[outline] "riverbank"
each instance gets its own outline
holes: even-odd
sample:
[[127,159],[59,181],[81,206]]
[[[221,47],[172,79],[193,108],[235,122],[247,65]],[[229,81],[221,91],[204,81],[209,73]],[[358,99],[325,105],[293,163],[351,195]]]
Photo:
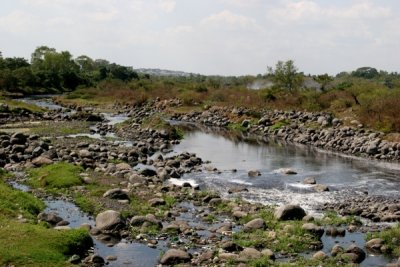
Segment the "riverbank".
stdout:
[[[308,266],[345,264],[349,262],[363,262],[368,265],[378,258],[368,256],[365,242],[363,237],[357,237],[355,247],[349,243],[364,226],[355,216],[349,215],[342,218],[329,212],[320,218],[307,217],[303,208],[295,206],[282,206],[281,214],[275,212],[276,207],[250,203],[241,198],[241,193],[246,191],[246,187],[229,188],[234,196],[231,200],[220,197],[219,193],[199,188],[189,183],[174,185],[171,180],[197,173],[206,172],[218,173],[218,170],[207,170],[203,159],[192,153],[183,152],[173,155],[168,155],[180,141],[180,135],[171,135],[171,128],[162,129],[158,123],[143,124],[144,120],[161,111],[159,107],[150,106],[125,109],[132,118],[121,125],[112,125],[104,121],[91,128],[91,132],[98,135],[102,140],[84,137],[68,138],[64,135],[43,139],[47,135],[43,130],[39,135],[23,134],[2,134],[2,144],[6,158],[4,167],[9,170],[35,170],[24,181],[34,187],[34,192],[44,197],[52,195],[57,198],[70,199],[97,218],[90,232],[95,239],[103,241],[106,247],[114,248],[113,253],[100,255],[112,266],[120,266],[127,260],[125,255],[118,255],[119,244],[138,243],[162,252],[158,257],[148,252],[131,259],[131,263],[140,266],[149,257],[153,258],[150,262],[171,265],[182,263],[205,266],[222,265],[241,265],[253,266],[294,264]],[[59,163],[72,168],[71,178],[60,185],[54,186],[52,175]],[[391,241],[374,240],[374,249],[386,253],[394,252]],[[114,132],[126,138],[125,142],[112,138],[106,138],[108,132]],[[95,264],[93,256],[82,261],[86,264]],[[325,240],[337,240],[341,248]],[[389,262],[379,257],[378,263]],[[374,229],[363,229],[370,232]],[[344,238],[337,237],[345,234]]]

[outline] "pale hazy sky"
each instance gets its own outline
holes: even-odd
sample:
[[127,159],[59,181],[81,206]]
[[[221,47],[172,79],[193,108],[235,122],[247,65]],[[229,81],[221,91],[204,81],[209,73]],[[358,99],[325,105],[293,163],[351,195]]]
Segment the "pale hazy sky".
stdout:
[[80,55],[87,55],[93,58],[101,58],[127,66],[151,68],[161,68],[205,74],[240,75],[265,73],[268,66],[274,66],[278,60],[293,59],[300,70],[306,73],[317,74],[326,73],[335,74],[341,71],[349,71],[364,66],[370,66],[390,71],[400,71],[400,1],[396,0],[273,0],[55,0],[0,0],[0,49],[5,57],[21,56],[27,59],[37,46],[46,45],[55,48],[59,51],[68,50],[76,57]]

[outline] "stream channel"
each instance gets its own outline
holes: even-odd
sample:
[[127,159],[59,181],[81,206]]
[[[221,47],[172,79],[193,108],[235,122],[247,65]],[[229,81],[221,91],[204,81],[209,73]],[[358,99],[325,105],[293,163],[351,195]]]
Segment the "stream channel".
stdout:
[[[228,136],[226,132],[219,132],[213,129],[197,125],[178,122],[172,122],[185,130],[184,138],[179,145],[176,145],[170,155],[186,152],[195,153],[198,157],[211,162],[212,167],[205,169],[211,169],[215,167],[218,171],[205,171],[198,173],[185,174],[181,179],[171,179],[170,182],[179,184],[187,182],[218,191],[224,196],[228,196],[227,189],[238,185],[247,187],[248,191],[240,193],[243,198],[252,201],[267,204],[286,204],[291,203],[301,205],[307,212],[318,216],[317,207],[321,204],[334,201],[348,195],[360,194],[400,196],[400,164],[373,161],[354,157],[345,156],[308,147],[284,143],[272,140],[265,140],[246,142],[240,138]],[[94,239],[96,253],[102,256],[113,255],[117,256],[117,261],[109,262],[109,266],[156,266],[161,252],[167,249],[166,242],[159,242],[157,248],[153,249],[144,244],[122,240],[113,247],[109,247]],[[70,222],[70,227],[77,227],[84,223],[94,225],[93,218],[84,214],[73,203],[63,200],[46,200],[47,211],[54,211]],[[364,234],[346,232],[346,236],[336,238],[323,235],[322,240],[324,247],[323,251],[329,254],[331,248],[337,244],[345,247],[353,243],[362,248],[365,246]],[[384,266],[393,260],[381,255],[369,254],[360,266]],[[318,183],[329,186],[330,192],[314,192],[311,187],[302,183],[305,177],[314,176]],[[61,110],[61,106],[55,105],[50,99],[36,98],[22,100],[47,108]],[[128,117],[121,115],[102,114],[109,120],[109,125],[124,121]],[[193,220],[191,212],[195,207],[189,203],[181,203],[187,206],[189,211],[181,216],[188,221]],[[248,176],[248,170],[257,170],[261,172],[261,176],[253,177]],[[283,173],[286,168],[294,170],[297,175],[287,175]],[[129,141],[115,139],[122,145],[130,145]],[[97,134],[83,134],[92,138],[103,138]],[[24,185],[15,185],[22,190],[28,190]],[[117,137],[112,133],[108,133],[108,137]]]

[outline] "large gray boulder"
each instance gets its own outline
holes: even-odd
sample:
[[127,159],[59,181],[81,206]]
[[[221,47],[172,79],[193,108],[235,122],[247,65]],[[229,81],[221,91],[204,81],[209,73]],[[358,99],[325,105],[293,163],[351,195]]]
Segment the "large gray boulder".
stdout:
[[182,250],[176,249],[169,249],[162,257],[160,260],[161,265],[162,264],[169,265],[173,265],[190,261],[191,257],[188,253]]
[[305,215],[306,217],[306,212],[300,206],[296,205],[284,205],[275,210],[274,217],[279,220],[301,220]]
[[115,230],[122,227],[124,224],[123,220],[120,213],[116,211],[112,210],[107,210],[97,215],[96,220],[96,227],[101,230]]

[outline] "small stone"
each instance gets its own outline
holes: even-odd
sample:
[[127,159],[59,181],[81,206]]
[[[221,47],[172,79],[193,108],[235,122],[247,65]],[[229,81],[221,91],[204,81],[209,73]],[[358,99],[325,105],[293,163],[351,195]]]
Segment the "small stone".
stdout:
[[313,256],[314,259],[319,260],[323,260],[328,257],[327,256],[325,253],[326,252],[321,251],[317,251],[319,252],[316,252]]
[[343,247],[339,245],[335,245],[335,247],[334,245],[331,251],[331,255],[334,257],[338,255],[339,254],[344,252],[344,248]]
[[252,170],[248,171],[248,176],[250,177],[254,177],[261,176],[261,172],[257,170]]
[[313,189],[317,192],[325,192],[329,191],[329,187],[326,185],[321,184],[317,184],[313,186]]
[[312,185],[316,184],[316,179],[313,177],[308,177],[304,179],[303,184],[308,184]]
[[166,204],[165,200],[161,198],[152,198],[154,199],[150,199],[148,202],[150,206],[154,207],[164,205]]
[[116,261],[117,260],[117,256],[113,255],[110,255],[106,257],[106,260],[109,261]]

